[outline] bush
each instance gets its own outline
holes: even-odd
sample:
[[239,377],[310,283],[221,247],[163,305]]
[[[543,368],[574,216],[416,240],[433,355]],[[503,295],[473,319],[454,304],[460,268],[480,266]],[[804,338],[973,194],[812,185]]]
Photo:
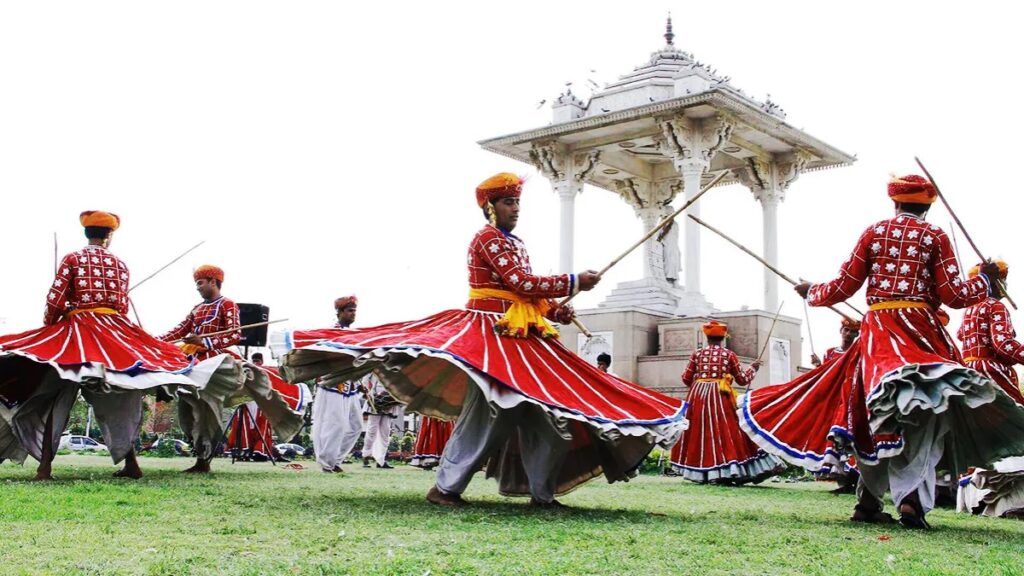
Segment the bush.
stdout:
[[667,466],[669,466],[669,452],[659,448],[655,448],[644,459],[639,468],[640,474],[662,474]]
[[163,458],[173,458],[178,456],[174,441],[164,441],[157,444],[156,448],[149,453],[154,457]]

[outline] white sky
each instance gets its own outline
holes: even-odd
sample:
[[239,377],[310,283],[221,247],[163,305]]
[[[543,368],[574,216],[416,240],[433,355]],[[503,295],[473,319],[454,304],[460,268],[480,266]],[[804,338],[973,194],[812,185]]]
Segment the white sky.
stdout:
[[[732,77],[732,84],[762,100],[767,92],[788,112],[788,122],[860,158],[855,166],[805,175],[792,186],[780,211],[780,266],[792,275],[820,281],[831,278],[865,226],[892,213],[884,190],[889,173],[914,171],[913,155],[921,155],[983,250],[1018,263],[1022,248],[1009,241],[1020,214],[1017,138],[1024,130],[1020,112],[1020,7],[1008,2],[991,11],[949,2],[828,3],[818,2],[516,2],[498,3],[184,2],[9,2],[0,4],[0,180],[6,224],[0,228],[6,263],[0,307],[0,333],[38,327],[52,273],[54,231],[62,254],[85,244],[76,216],[84,209],[113,210],[124,220],[112,246],[139,280],[199,240],[208,243],[133,294],[145,327],[156,334],[172,327],[197,301],[190,270],[207,261],[226,268],[225,294],[239,302],[262,302],[292,327],[319,327],[333,320],[332,298],[355,291],[361,299],[359,326],[416,318],[465,303],[465,249],[482,221],[473,199],[474,185],[498,170],[529,174],[519,229],[538,273],[557,272],[558,200],[532,168],[483,151],[475,141],[548,124],[551,110],[536,103],[557,96],[569,79],[583,93],[586,77],[605,83],[641,64],[661,45],[665,13],[673,12],[677,46]],[[577,201],[577,268],[600,268],[640,234],[640,224],[625,203],[606,191],[588,187]],[[759,265],[710,235],[704,235],[703,292],[722,310],[761,306],[762,277]],[[716,188],[702,199],[703,218],[760,250],[760,207],[744,187]],[[617,283],[641,277],[638,255],[608,274],[596,291],[577,298],[580,308],[595,307]],[[826,310],[811,311],[817,351],[838,342],[838,319]],[[784,313],[802,318],[798,299],[783,285]],[[929,219],[948,230],[950,217],[937,207]],[[960,236],[964,259],[976,261]]]

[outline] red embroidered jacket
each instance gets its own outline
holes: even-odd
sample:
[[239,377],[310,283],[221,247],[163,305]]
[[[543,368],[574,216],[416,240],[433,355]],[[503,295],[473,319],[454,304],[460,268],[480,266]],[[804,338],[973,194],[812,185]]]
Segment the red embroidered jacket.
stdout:
[[718,380],[730,374],[738,385],[748,385],[754,378],[757,372],[752,368],[742,369],[737,356],[734,352],[718,345],[710,345],[693,353],[682,376],[682,380],[685,385],[691,386],[695,380],[710,379]]
[[65,255],[58,267],[57,273],[48,294],[44,321],[44,325],[51,325],[59,321],[65,313],[72,309],[112,308],[121,314],[128,314],[128,293],[129,271],[124,262],[101,246],[89,245],[81,250]]
[[[203,302],[195,306],[186,318],[170,331],[158,338],[165,341],[173,341],[181,339],[191,334],[199,336],[233,328],[238,328],[240,324],[238,306],[231,300],[222,296],[209,302]],[[217,336],[202,338],[207,349],[196,356],[201,360],[218,354],[223,350],[238,343],[241,339],[241,330]]]
[[953,308],[963,308],[984,300],[989,292],[988,280],[983,274],[968,280],[961,279],[959,267],[950,240],[940,228],[912,215],[901,214],[896,217],[873,224],[861,236],[849,259],[841,266],[839,277],[829,282],[813,285],[808,294],[808,302],[815,306],[833,305],[848,299],[867,281],[867,302],[873,304],[888,301],[912,301],[925,302],[936,308],[941,303]]
[[1015,331],[1012,325],[1009,312],[1004,304],[998,300],[990,297],[983,302],[970,307],[965,312],[963,321],[957,335],[963,345],[963,357],[992,359],[1008,365],[1024,363],[1024,345],[1015,340]]
[[839,358],[845,351],[845,350],[840,347],[832,347],[827,350],[824,355],[822,359],[822,364],[826,364],[831,362]]
[[[470,245],[468,252],[469,284],[471,288],[484,288],[511,291],[523,298],[555,299],[571,295],[578,289],[575,274],[565,274],[550,276],[538,276],[533,273],[525,246],[520,238],[488,225],[477,233]],[[467,309],[504,313],[511,303],[505,300],[493,298],[471,299],[467,303]]]

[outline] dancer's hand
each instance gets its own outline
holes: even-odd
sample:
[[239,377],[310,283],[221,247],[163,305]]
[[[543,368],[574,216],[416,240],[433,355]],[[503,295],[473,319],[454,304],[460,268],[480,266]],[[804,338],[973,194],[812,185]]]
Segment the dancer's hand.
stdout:
[[577,274],[580,291],[588,291],[594,288],[599,282],[601,278],[597,271],[591,270],[587,270]]
[[195,335],[190,335],[185,337],[183,341],[186,344],[188,344],[201,347],[205,349],[205,344],[202,337]]
[[815,354],[812,353],[810,358],[811,362],[814,366],[820,366],[822,363],[821,359]]
[[573,307],[567,304],[567,305],[558,307],[552,315],[552,319],[556,322],[565,325],[570,324],[575,316],[575,311]]
[[811,283],[806,281],[802,281],[794,286],[794,290],[802,297],[800,298],[806,299],[809,291],[812,285]]
[[751,369],[752,367],[756,372],[762,365],[762,360],[758,359],[759,360],[755,360],[751,365]]

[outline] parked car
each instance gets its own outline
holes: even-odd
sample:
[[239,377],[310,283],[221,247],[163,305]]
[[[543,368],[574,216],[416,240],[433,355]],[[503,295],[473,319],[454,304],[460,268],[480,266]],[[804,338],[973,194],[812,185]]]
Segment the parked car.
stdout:
[[66,434],[61,437],[59,444],[59,448],[64,449],[68,449],[74,451],[91,451],[108,450],[107,446],[86,436]]
[[159,438],[150,445],[140,450],[140,453],[157,450],[162,442],[172,443],[175,453],[180,456],[186,456],[191,455],[191,446],[187,443],[179,439],[163,438]]
[[305,456],[308,449],[298,444],[290,443],[282,443],[275,446],[278,453],[285,458],[293,459],[299,456]]

